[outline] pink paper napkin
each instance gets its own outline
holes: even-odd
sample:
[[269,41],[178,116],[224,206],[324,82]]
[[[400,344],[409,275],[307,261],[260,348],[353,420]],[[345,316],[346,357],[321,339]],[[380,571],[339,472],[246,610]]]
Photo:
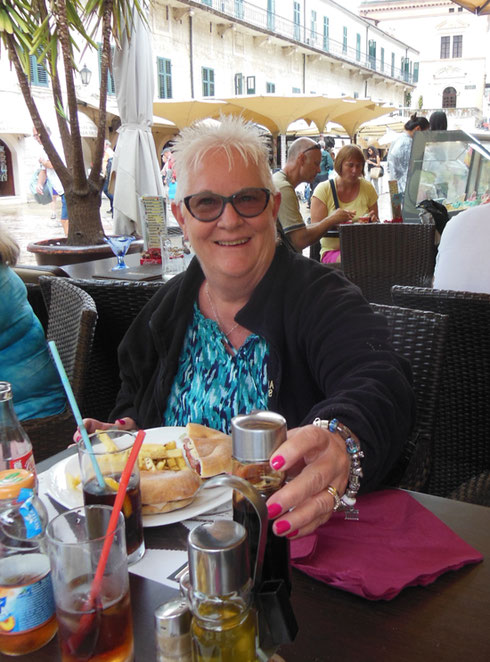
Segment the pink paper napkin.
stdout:
[[398,490],[384,490],[361,496],[358,500],[359,521],[345,521],[343,513],[337,513],[325,524],[318,528],[312,535],[291,542],[291,556],[294,566],[309,575],[330,585],[372,600],[394,598],[404,587],[432,583],[438,576],[449,570],[456,570],[467,564],[480,562],[484,557],[464,541],[408,493]]

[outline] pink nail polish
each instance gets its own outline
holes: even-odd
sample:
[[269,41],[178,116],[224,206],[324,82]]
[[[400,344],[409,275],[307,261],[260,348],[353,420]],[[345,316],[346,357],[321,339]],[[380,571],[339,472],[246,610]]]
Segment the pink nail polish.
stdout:
[[271,459],[271,465],[275,470],[279,470],[283,467],[285,463],[285,460],[282,456],[278,455]]
[[284,520],[282,520],[275,523],[275,530],[277,534],[282,534],[289,530],[291,525],[290,524],[290,523]]
[[126,421],[123,419],[117,419],[116,422],[117,424],[125,426],[126,425]]
[[294,537],[298,534],[298,530],[296,530],[286,535],[286,539],[287,538],[289,539]]
[[268,514],[269,518],[273,518],[277,516],[281,513],[282,509],[282,508],[279,504],[275,503],[267,506]]

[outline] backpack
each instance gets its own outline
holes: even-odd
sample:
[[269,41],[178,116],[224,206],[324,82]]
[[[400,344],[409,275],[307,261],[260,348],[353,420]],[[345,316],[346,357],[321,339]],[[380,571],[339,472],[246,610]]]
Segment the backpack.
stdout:
[[430,199],[426,199],[417,204],[417,208],[421,208],[429,213],[432,217],[436,228],[441,235],[449,219],[449,215],[446,207],[442,204],[434,200]]

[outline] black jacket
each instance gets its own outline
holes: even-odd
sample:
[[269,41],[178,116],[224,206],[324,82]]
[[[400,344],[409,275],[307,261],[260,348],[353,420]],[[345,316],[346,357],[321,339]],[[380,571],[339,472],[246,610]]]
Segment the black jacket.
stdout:
[[[414,397],[410,384],[410,370],[406,361],[395,354],[391,346],[386,321],[381,315],[374,314],[359,290],[335,269],[312,261],[279,246],[271,266],[236,319],[243,326],[264,338],[269,346],[268,380],[269,384],[269,409],[283,414],[290,428],[311,423],[315,417],[328,418],[336,417],[359,436],[364,452],[362,490],[371,489],[379,484],[393,466],[409,434],[415,413]],[[168,396],[177,370],[182,343],[204,275],[196,258],[186,272],[175,277],[161,288],[135,319],[118,349],[122,385],[111,420],[128,415],[144,428],[161,426]]]

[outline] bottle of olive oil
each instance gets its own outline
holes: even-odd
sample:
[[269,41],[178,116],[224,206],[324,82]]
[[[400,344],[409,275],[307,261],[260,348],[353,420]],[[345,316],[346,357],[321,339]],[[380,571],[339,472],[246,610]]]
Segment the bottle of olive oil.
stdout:
[[253,602],[253,583],[250,572],[250,562],[246,531],[241,524],[228,520],[218,520],[199,525],[190,532],[188,539],[189,577],[189,586],[187,595],[193,616],[191,626],[192,656],[193,662],[254,662],[257,658],[257,620]]

